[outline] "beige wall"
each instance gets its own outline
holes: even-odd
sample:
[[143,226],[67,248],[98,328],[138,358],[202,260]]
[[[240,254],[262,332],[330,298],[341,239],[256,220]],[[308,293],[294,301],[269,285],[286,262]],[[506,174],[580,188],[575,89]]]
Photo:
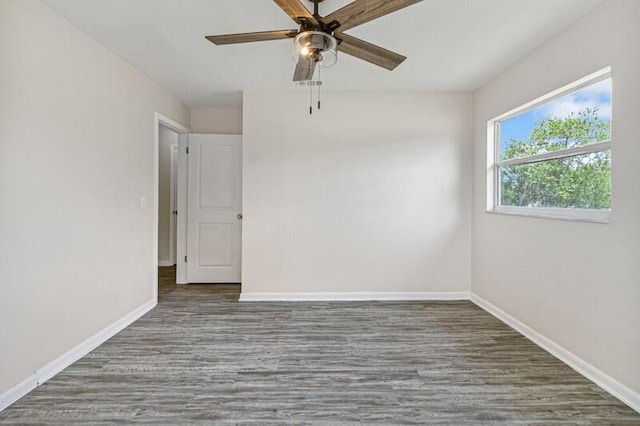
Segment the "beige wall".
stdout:
[[[640,2],[636,0],[612,0],[602,4],[588,15],[478,90],[474,97],[474,140],[473,271],[472,291],[633,390],[640,393],[640,224],[638,212],[640,208],[640,135]],[[487,120],[608,65],[612,66],[613,93],[612,164],[612,224],[600,224],[517,217],[485,213],[486,199],[486,130]]]
[[170,259],[170,236],[171,202],[171,145],[178,145],[178,134],[174,131],[164,126],[160,126],[159,137],[159,203],[158,226],[158,256],[159,262],[168,262]]
[[215,108],[201,109],[195,108],[191,110],[191,118],[190,129],[192,133],[236,134],[242,134],[242,108]]
[[399,292],[468,291],[470,285],[471,95],[460,94],[324,92],[322,111],[309,116],[307,91],[291,92],[245,92],[243,136],[243,293],[278,292]]
[[[187,107],[67,22],[34,0],[3,0],[0,11],[0,198],[0,255],[2,259],[0,293],[0,393],[9,389],[63,353],[130,312],[153,299],[154,209],[154,111],[188,125],[190,119]],[[147,207],[141,207],[141,196],[147,199]]]

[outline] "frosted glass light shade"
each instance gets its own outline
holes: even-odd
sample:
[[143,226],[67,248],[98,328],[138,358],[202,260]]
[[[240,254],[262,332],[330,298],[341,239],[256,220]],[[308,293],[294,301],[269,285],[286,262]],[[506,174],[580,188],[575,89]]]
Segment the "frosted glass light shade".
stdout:
[[314,62],[322,68],[326,68],[334,65],[337,61],[337,43],[335,38],[329,34],[317,31],[305,31],[298,34],[294,40],[294,47],[293,58],[294,62],[299,63],[304,66],[309,66],[310,62]]

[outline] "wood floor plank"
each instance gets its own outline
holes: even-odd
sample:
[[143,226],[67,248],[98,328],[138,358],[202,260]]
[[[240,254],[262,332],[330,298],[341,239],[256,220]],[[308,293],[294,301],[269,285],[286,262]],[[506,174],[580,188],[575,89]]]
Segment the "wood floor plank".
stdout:
[[159,306],[57,376],[0,413],[0,424],[22,425],[37,424],[137,424],[162,425],[205,424],[270,424],[349,425],[365,424],[502,425],[524,424],[553,425],[640,425],[640,415],[478,307],[468,302],[238,302],[239,285],[175,285],[175,269],[160,268]]

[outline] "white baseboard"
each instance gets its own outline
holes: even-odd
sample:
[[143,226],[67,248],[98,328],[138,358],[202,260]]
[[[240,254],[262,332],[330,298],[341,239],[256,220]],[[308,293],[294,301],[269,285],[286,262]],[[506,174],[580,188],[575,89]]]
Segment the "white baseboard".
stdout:
[[1,412],[10,405],[21,398],[32,390],[38,386],[36,374],[34,373],[17,385],[0,395],[0,412]]
[[170,260],[159,260],[158,262],[158,266],[161,267],[166,267],[175,265],[175,262],[171,262]]
[[548,352],[603,389],[629,406],[636,411],[640,412],[640,394],[634,391],[558,344],[554,342],[484,299],[472,292],[470,296],[471,301],[514,329],[537,345]]
[[242,292],[239,301],[436,301],[469,300],[469,292],[462,291],[460,292],[350,292],[304,293],[287,293],[271,292],[267,293],[257,292]]
[[106,341],[131,324],[156,306],[157,300],[151,300],[87,339],[37,370],[23,381],[17,385],[0,395],[0,412],[38,386],[42,384],[72,364],[92,351]]

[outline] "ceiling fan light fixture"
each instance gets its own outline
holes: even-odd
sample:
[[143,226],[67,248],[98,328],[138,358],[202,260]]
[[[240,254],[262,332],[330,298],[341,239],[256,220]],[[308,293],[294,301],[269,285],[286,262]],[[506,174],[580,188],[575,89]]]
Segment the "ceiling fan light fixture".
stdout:
[[327,33],[316,31],[304,31],[297,34],[294,40],[294,51],[292,57],[295,63],[306,66],[313,62],[314,64],[324,68],[334,65],[337,61],[337,42],[334,37]]

